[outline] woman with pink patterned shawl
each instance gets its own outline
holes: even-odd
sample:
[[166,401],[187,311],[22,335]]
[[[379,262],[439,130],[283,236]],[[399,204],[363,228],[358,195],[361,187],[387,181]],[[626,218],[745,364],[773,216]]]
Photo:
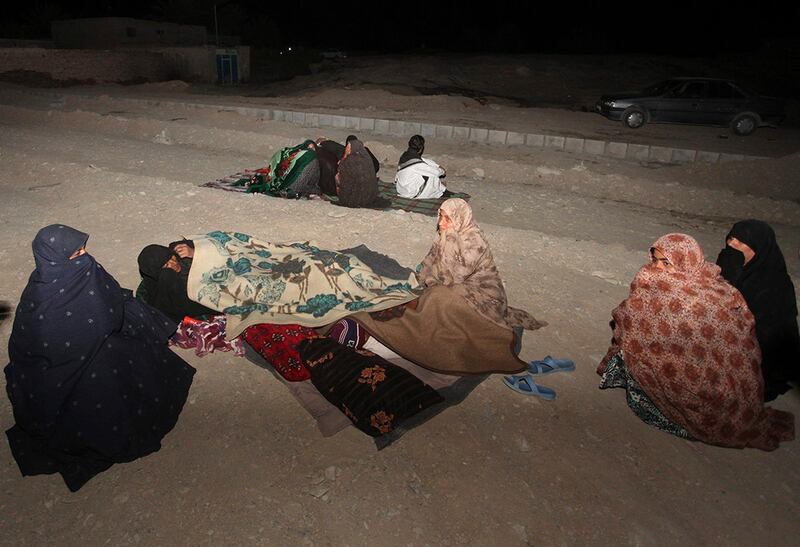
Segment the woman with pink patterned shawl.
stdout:
[[702,249],[692,237],[682,234],[668,234],[657,240],[650,249],[650,262],[641,268],[632,282],[629,296],[612,312],[614,334],[612,345],[596,370],[603,378],[600,388],[626,387],[629,407],[645,422],[682,437],[727,447],[750,447],[773,451],[780,443],[794,438],[793,415],[763,406],[763,381],[760,369],[761,355],[755,334],[753,317],[740,293],[720,276],[720,267],[705,261]]

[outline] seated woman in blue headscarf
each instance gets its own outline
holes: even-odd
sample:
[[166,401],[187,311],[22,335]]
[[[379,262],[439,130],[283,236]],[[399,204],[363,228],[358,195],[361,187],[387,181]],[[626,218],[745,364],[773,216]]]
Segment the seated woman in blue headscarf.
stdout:
[[9,343],[10,362],[5,368],[7,390],[16,423],[7,433],[12,453],[23,475],[60,473],[70,490],[76,491],[95,475],[118,463],[131,461],[158,450],[162,439],[175,425],[187,396],[195,370],[168,348],[167,341],[176,329],[175,323],[122,288],[84,248],[89,235],[64,225],[51,225],[40,230],[32,243],[36,266],[20,298]]

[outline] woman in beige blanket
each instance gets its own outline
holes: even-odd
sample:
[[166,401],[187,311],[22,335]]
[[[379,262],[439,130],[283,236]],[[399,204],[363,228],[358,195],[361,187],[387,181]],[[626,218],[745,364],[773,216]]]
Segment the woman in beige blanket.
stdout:
[[534,330],[546,325],[524,311],[509,307],[504,287],[485,236],[474,220],[471,208],[464,199],[454,198],[444,202],[439,209],[438,236],[422,263],[418,278],[421,284],[427,287],[442,285],[450,287],[464,298],[479,313],[497,325],[508,328],[519,327],[530,330]]
[[473,219],[471,208],[463,199],[445,200],[439,211],[439,235],[422,263],[418,277],[425,290],[415,306],[404,305],[397,309],[393,317],[391,313],[374,314],[360,313],[354,316],[370,334],[402,356],[428,369],[447,374],[516,373],[528,370],[528,365],[517,357],[518,337],[512,330],[517,327],[533,330],[545,325],[526,312],[508,306],[505,291],[487,241]]

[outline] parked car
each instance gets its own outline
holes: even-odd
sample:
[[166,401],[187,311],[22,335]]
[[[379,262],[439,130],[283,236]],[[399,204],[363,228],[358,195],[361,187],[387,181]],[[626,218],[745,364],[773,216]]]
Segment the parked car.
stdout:
[[755,94],[728,80],[705,78],[674,78],[654,84],[639,92],[602,95],[596,105],[596,111],[612,120],[621,120],[626,127],[636,129],[652,122],[679,123],[728,126],[738,135],[750,135],[760,126],[776,126],[785,117],[783,100]]

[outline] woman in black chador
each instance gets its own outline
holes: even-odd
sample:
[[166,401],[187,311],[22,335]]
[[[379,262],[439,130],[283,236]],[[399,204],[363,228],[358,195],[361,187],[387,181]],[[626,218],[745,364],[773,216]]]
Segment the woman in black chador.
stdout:
[[40,230],[32,244],[36,267],[20,297],[9,342],[10,363],[5,367],[7,390],[16,423],[7,433],[12,453],[23,475],[60,473],[70,490],[76,491],[90,479],[115,463],[128,462],[158,450],[162,439],[174,426],[186,399],[195,370],[168,348],[167,341],[176,329],[176,324],[158,311],[132,297],[84,250],[88,235],[64,225],[51,225]]
[[742,293],[756,321],[756,332],[762,355],[762,372],[764,379],[764,397],[767,402],[791,389],[789,383],[800,381],[800,335],[798,331],[796,298],[793,284],[787,272],[784,257],[776,241],[774,230],[766,222],[755,220],[745,220],[735,223],[726,237],[727,245],[720,253],[716,263],[721,267],[723,276]]

